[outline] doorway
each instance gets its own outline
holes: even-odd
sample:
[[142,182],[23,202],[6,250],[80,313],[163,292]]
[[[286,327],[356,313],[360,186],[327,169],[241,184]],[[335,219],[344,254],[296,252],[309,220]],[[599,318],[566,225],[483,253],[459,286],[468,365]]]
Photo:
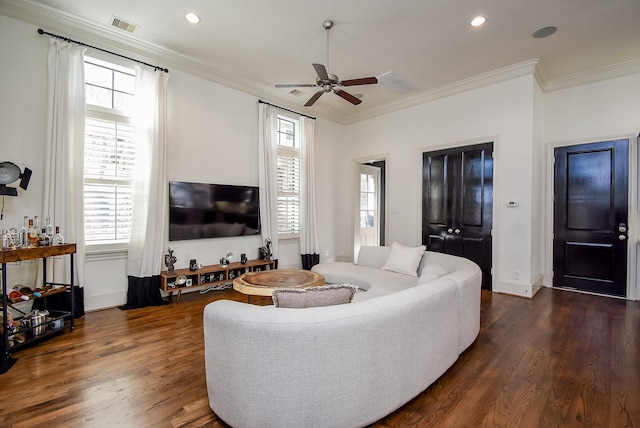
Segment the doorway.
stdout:
[[423,153],[422,218],[422,242],[429,250],[466,257],[479,265],[483,273],[482,288],[491,290],[492,246],[491,234],[493,215],[493,142],[481,144]]
[[627,284],[628,216],[629,139],[608,141],[555,148],[554,153],[553,251],[553,286],[622,297],[626,297]]
[[385,207],[385,160],[363,163],[359,165],[359,204],[358,213],[359,223],[357,240],[360,246],[381,246],[385,245]]

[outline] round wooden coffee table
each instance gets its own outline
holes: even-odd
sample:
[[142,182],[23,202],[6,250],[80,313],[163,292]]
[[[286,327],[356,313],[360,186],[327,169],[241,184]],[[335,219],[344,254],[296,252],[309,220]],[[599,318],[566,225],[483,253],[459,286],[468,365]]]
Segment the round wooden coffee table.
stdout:
[[234,279],[233,286],[235,290],[248,295],[249,302],[251,295],[262,296],[272,296],[273,291],[280,288],[306,288],[325,285],[325,279],[322,275],[306,270],[295,270],[276,269],[267,271],[251,272],[245,273]]

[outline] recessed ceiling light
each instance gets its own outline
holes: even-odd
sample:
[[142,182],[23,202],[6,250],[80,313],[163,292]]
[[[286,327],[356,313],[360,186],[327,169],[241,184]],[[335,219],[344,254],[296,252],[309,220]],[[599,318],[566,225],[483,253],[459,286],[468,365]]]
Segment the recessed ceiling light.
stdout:
[[478,16],[474,18],[473,19],[470,23],[470,25],[474,27],[478,27],[484,24],[486,20],[485,18],[481,16]]
[[185,17],[189,23],[195,24],[200,22],[200,17],[194,13],[190,12],[185,15]]
[[557,31],[557,27],[553,26],[547,26],[540,28],[533,33],[532,32],[532,37],[537,38],[542,38],[547,37],[553,34]]

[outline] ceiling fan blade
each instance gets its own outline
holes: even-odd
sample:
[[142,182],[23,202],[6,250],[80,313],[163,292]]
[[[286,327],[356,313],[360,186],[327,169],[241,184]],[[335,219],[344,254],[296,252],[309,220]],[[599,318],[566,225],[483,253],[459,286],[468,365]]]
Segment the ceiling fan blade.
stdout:
[[340,82],[342,86],[349,86],[362,85],[377,84],[378,82],[377,78],[375,77],[367,77],[365,78],[351,79]]
[[325,66],[321,64],[318,64],[314,63],[312,64],[319,78],[324,81],[329,79],[329,77]]
[[347,92],[340,89],[334,89],[335,94],[339,96],[353,104],[356,105],[360,104],[362,101],[351,94]]
[[318,91],[310,98],[304,106],[307,107],[309,107],[313,105],[320,97],[324,92],[325,91]]
[[283,88],[302,87],[315,87],[318,85],[314,84],[276,84],[275,87],[278,88]]

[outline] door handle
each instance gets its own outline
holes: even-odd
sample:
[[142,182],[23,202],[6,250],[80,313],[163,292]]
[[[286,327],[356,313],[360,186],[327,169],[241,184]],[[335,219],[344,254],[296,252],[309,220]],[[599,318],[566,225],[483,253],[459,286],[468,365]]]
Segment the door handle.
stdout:
[[623,241],[627,239],[627,237],[626,236],[621,234],[622,235],[619,235],[618,239],[621,241]]

